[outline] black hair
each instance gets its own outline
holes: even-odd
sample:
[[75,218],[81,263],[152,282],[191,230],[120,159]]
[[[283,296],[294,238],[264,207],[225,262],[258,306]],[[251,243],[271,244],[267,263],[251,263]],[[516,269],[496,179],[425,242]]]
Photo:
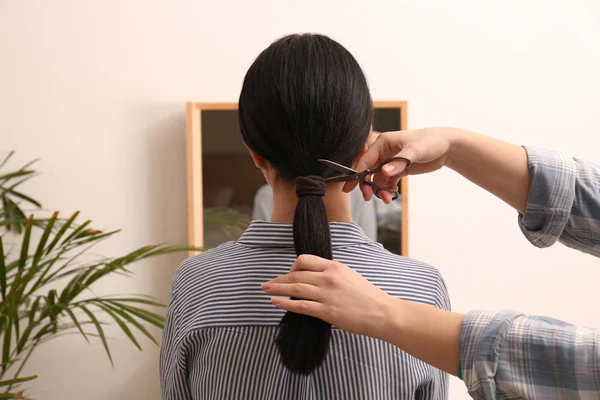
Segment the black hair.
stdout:
[[[293,34],[277,40],[262,52],[247,71],[239,99],[239,123],[243,140],[250,149],[270,163],[281,179],[291,180],[306,176],[330,177],[336,173],[317,162],[322,158],[350,167],[358,156],[368,137],[373,120],[373,106],[366,78],[357,61],[343,46],[326,36],[315,34]],[[328,351],[332,325],[313,317],[287,312],[281,322],[276,342],[284,365],[293,372],[309,374],[322,363]],[[332,260],[331,237],[327,215],[323,200],[318,194],[299,197],[294,216],[293,229],[296,255],[311,254]]]

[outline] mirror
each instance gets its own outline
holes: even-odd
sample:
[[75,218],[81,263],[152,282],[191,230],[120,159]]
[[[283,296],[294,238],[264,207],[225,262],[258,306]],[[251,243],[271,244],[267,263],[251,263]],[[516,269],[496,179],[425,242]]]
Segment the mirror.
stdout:
[[[272,206],[272,194],[261,173],[254,165],[240,137],[237,114],[237,103],[215,104],[187,103],[187,151],[189,242],[193,246],[211,248],[228,241],[238,239],[252,219],[269,219]],[[404,255],[408,254],[407,217],[407,180],[403,179],[399,185],[400,197],[389,206],[378,200],[365,205],[362,201],[358,192],[351,195],[351,201],[371,210],[370,222],[358,222],[369,236],[375,239],[391,252]],[[406,102],[375,102],[375,113],[374,130],[380,132],[406,129]]]

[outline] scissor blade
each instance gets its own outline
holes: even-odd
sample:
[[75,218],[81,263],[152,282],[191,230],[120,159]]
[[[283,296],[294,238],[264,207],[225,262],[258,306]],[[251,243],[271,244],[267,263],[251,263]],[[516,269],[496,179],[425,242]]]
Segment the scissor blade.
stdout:
[[355,174],[358,172],[354,170],[337,163],[327,160],[323,159],[319,159],[318,161],[323,164],[339,172],[341,172],[349,175],[351,174]]
[[341,175],[329,178],[325,178],[324,181],[327,182],[346,182],[355,180],[359,180],[356,174],[348,174],[346,175]]

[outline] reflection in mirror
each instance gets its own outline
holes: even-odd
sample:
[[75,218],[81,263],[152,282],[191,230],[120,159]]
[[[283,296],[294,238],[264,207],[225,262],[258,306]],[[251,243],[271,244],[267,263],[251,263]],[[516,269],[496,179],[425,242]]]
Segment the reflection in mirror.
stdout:
[[227,241],[238,239],[251,219],[251,215],[254,196],[257,191],[265,182],[260,170],[256,168],[247,150],[244,146],[239,132],[237,110],[203,110],[201,116],[203,191],[204,219],[204,246],[211,248]]

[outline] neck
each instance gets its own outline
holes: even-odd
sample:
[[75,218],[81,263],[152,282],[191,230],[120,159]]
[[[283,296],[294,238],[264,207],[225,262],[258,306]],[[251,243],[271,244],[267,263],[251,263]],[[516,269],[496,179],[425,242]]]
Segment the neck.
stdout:
[[[298,199],[295,193],[295,189],[294,185],[287,182],[277,181],[273,187],[273,212],[271,222],[285,223],[289,223],[293,222],[295,209]],[[335,183],[333,184],[328,184],[326,190],[326,194],[323,198],[327,213],[329,222],[352,222],[350,209],[349,194],[342,192],[342,184]]]

